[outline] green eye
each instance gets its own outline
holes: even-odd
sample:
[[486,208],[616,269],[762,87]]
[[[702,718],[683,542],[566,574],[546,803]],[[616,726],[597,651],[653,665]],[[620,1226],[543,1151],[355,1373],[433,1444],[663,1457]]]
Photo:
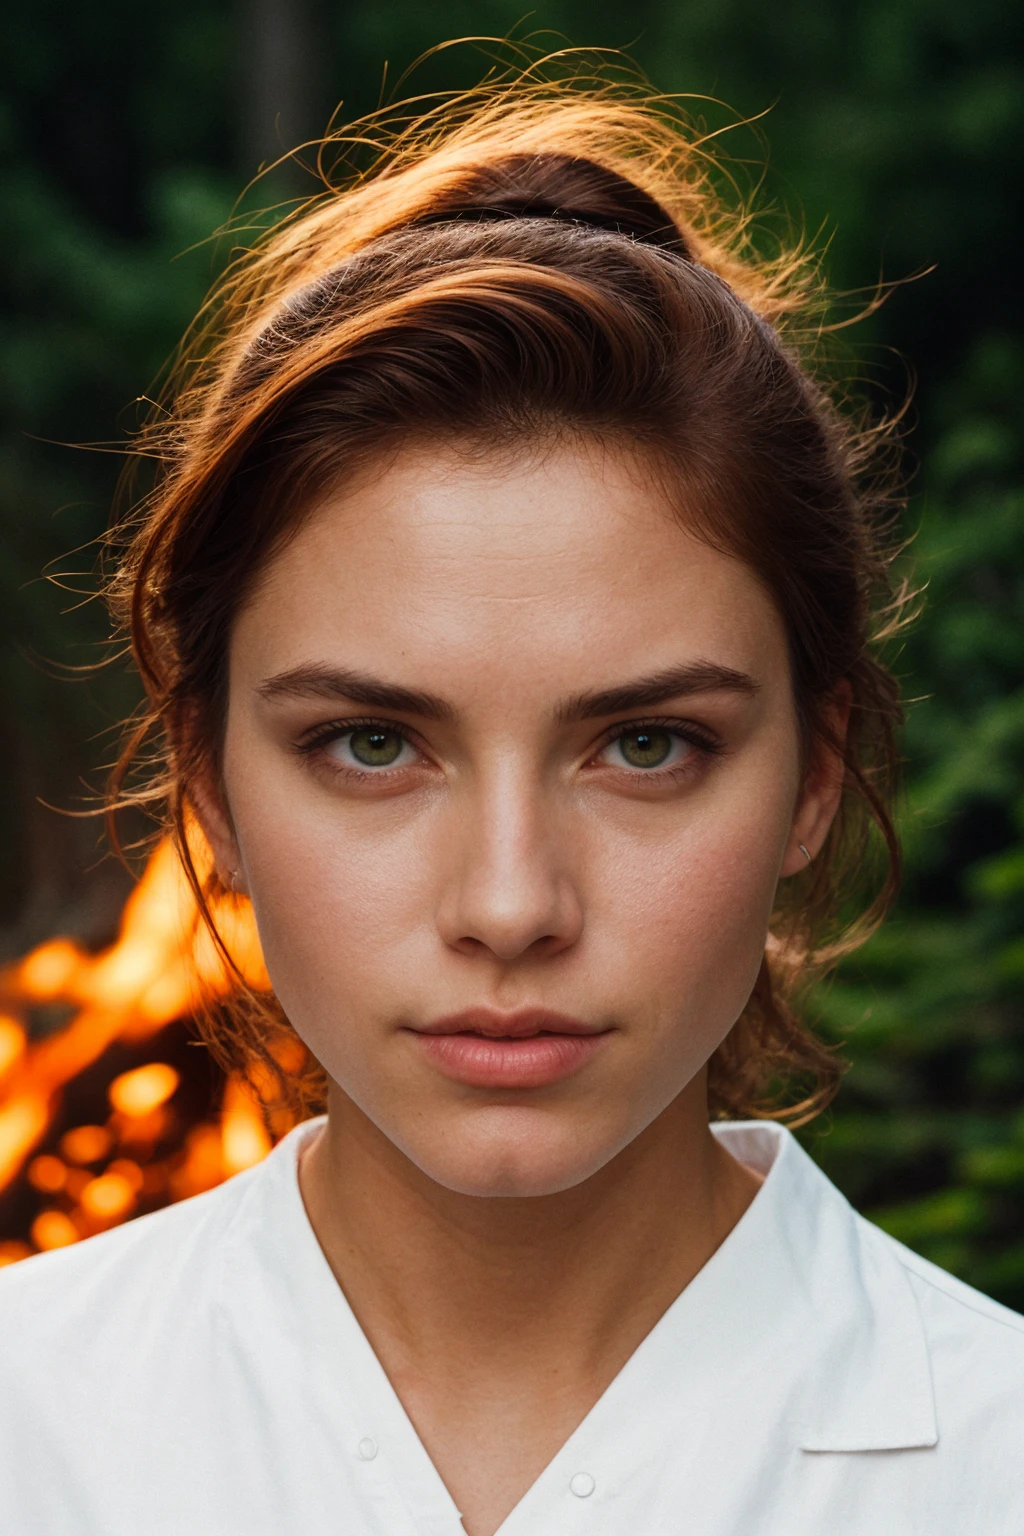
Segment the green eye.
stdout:
[[672,753],[674,738],[667,731],[651,729],[627,732],[617,738],[617,744],[625,761],[633,768],[646,769],[661,767]]
[[349,747],[354,760],[367,767],[380,768],[392,766],[399,757],[405,744],[404,739],[399,733],[374,727],[368,727],[352,731],[349,736]]

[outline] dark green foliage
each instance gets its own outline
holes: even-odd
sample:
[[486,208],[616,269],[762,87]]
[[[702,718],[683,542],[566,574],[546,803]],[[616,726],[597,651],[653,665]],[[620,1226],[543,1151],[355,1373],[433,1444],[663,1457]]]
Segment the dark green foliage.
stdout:
[[[1024,1308],[1024,508],[1020,466],[1024,353],[1019,330],[1020,177],[1016,167],[1024,130],[1023,15],[997,0],[862,0],[764,5],[751,0],[540,3],[529,25],[560,29],[575,42],[627,47],[662,88],[716,95],[751,116],[770,106],[768,195],[831,232],[829,276],[845,289],[936,270],[899,289],[860,334],[869,391],[900,398],[911,366],[917,377],[910,446],[917,468],[907,523],[927,612],[898,659],[914,704],[907,733],[907,887],[894,918],[819,1000],[823,1026],[854,1064],[833,1113],[806,1133],[809,1144],[858,1205],[912,1246],[1011,1304]],[[280,144],[319,130],[339,95],[350,115],[375,105],[385,58],[392,78],[422,50],[459,33],[505,33],[522,14],[507,1],[287,6],[291,43],[260,51],[260,37],[284,4],[255,0],[236,9],[204,0],[167,7],[76,7],[50,0],[11,16],[0,130],[6,312],[0,336],[5,429],[0,446],[0,838],[9,855],[0,871],[0,916],[9,950],[67,923],[98,933],[105,919],[80,904],[94,887],[81,879],[96,833],[35,808],[36,793],[67,804],[79,776],[109,756],[109,742],[90,740],[131,702],[131,686],[117,673],[88,685],[51,681],[25,658],[31,649],[76,665],[91,659],[104,625],[95,604],[61,617],[54,592],[34,579],[45,564],[101,532],[112,493],[117,460],[38,442],[112,440],[122,432],[209,282],[217,252],[192,246],[229,213],[237,190],[275,143],[273,91],[282,92]],[[432,62],[422,83],[468,84],[479,65],[469,55]],[[89,571],[89,550],[61,567]]]
[[908,790],[901,820],[908,860],[908,884],[896,914],[821,1000],[825,1025],[854,1063],[826,1136],[809,1142],[849,1194],[888,1230],[935,1261],[1018,1308],[1024,1308],[1024,777],[1024,500],[1019,484],[1022,349],[1019,342],[995,330],[965,343],[961,364],[936,387],[920,497],[911,508],[921,527],[914,549],[919,572],[929,582],[926,616],[907,646],[901,663],[912,691],[928,694],[911,708],[907,734]]

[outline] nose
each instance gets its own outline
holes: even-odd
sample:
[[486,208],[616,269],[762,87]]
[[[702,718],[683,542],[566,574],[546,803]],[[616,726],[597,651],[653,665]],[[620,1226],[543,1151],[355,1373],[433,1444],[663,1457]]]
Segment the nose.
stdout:
[[554,809],[545,803],[544,791],[523,772],[496,773],[490,785],[480,785],[452,811],[453,826],[438,917],[439,934],[448,945],[468,955],[486,952],[506,964],[528,954],[550,957],[574,945],[583,930],[583,912],[576,881],[565,852],[568,838],[558,836]]

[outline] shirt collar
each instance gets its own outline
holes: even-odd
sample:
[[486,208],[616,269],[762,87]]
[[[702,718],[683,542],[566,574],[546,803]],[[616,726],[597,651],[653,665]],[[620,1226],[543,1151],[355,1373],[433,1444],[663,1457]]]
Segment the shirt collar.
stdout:
[[935,1446],[938,1436],[927,1340],[908,1273],[888,1239],[855,1212],[786,1129],[764,1121],[715,1125],[715,1134],[734,1157],[766,1175],[763,1186],[739,1223],[681,1299],[700,1288],[692,1299],[721,1310],[717,1327],[738,1327],[751,1350],[763,1350],[765,1331],[776,1321],[796,1352],[804,1385],[793,1414],[797,1445],[807,1452],[857,1452]]
[[[645,1340],[591,1416],[598,1423],[607,1409],[621,1422],[622,1402],[698,1407],[753,1391],[785,1440],[806,1452],[862,1452],[935,1446],[938,1437],[927,1342],[909,1277],[889,1239],[857,1215],[786,1129],[769,1122],[715,1123],[714,1134],[735,1158],[764,1175],[764,1183],[739,1222]],[[307,1122],[286,1137],[259,1171],[257,1180],[276,1211],[250,1210],[248,1242],[264,1251],[262,1269],[275,1270],[290,1292],[284,1310],[307,1324],[309,1315],[345,1321],[346,1355],[365,1353],[369,1379],[371,1352],[330,1273],[306,1216],[297,1181],[297,1150],[316,1125]]]

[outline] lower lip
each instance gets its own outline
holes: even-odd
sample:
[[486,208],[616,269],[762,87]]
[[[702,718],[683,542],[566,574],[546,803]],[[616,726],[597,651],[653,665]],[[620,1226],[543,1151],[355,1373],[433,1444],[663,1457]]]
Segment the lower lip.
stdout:
[[594,1056],[608,1037],[608,1032],[587,1035],[547,1034],[515,1039],[506,1037],[493,1038],[470,1033],[432,1034],[413,1032],[432,1064],[447,1077],[472,1087],[518,1089],[546,1087],[574,1074]]

